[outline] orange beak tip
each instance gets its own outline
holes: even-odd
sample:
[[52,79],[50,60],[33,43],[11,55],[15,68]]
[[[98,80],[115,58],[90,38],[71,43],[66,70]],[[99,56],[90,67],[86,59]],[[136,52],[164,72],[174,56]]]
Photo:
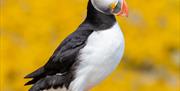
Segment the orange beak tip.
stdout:
[[116,15],[120,16],[118,15],[128,17],[128,8],[127,4],[125,0],[123,0],[121,8],[121,11]]

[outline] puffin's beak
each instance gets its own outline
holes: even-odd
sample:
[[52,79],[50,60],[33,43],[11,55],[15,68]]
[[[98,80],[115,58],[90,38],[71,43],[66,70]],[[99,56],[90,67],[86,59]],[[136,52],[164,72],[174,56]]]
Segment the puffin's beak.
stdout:
[[128,8],[127,4],[125,0],[122,0],[121,10],[116,14],[120,16],[124,16],[128,17]]

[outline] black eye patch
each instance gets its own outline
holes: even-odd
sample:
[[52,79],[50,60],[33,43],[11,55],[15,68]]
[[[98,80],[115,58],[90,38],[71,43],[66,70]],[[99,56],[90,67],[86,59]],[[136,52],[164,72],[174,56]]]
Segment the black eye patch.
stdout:
[[121,9],[121,4],[118,0],[118,2],[116,6],[113,10],[113,13],[118,13]]

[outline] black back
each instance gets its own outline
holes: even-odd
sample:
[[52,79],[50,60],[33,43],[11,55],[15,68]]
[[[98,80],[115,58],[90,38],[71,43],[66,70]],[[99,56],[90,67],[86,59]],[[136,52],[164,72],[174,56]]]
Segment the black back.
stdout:
[[84,60],[80,60],[77,58],[79,54],[79,50],[83,48],[86,44],[86,42],[90,34],[94,31],[104,30],[109,28],[113,26],[116,21],[114,16],[112,15],[107,15],[100,12],[95,9],[90,1],[89,1],[88,5],[88,9],[87,16],[84,22],[80,25],[78,29],[66,38],[58,47],[45,65],[32,73],[26,76],[25,78],[33,78],[33,79],[25,84],[26,85],[28,85],[33,84],[33,85],[29,91],[39,91],[44,89],[48,89],[52,87],[54,88],[66,86],[64,87],[68,88],[72,80],[75,78],[74,75],[79,62]]

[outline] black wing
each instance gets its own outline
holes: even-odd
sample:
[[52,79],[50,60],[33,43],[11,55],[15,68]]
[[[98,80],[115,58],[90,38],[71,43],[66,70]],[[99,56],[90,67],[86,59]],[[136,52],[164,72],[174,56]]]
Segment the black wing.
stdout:
[[[85,25],[81,25],[78,30],[73,33],[63,41],[55,51],[46,64],[42,67],[30,74],[25,77],[26,78],[33,78],[33,79],[25,84],[26,85],[34,84],[30,91],[38,91],[44,89],[50,88],[52,85],[53,87],[65,85],[67,87],[68,87],[70,79],[72,80],[73,78],[71,73],[73,73],[70,71],[74,71],[72,69],[72,65],[78,60],[76,59],[80,49],[84,47],[86,43],[88,36],[94,31],[86,28],[88,27]],[[58,73],[66,73],[66,75],[54,75]]]
[[68,72],[66,71],[70,69],[72,65],[75,61],[80,49],[84,47],[85,45],[85,43],[88,37],[92,32],[91,30],[79,30],[77,31],[71,35],[66,39],[62,42],[62,43],[56,50],[49,60],[48,63],[44,66],[46,70],[51,71],[51,70],[56,71],[60,73]]

